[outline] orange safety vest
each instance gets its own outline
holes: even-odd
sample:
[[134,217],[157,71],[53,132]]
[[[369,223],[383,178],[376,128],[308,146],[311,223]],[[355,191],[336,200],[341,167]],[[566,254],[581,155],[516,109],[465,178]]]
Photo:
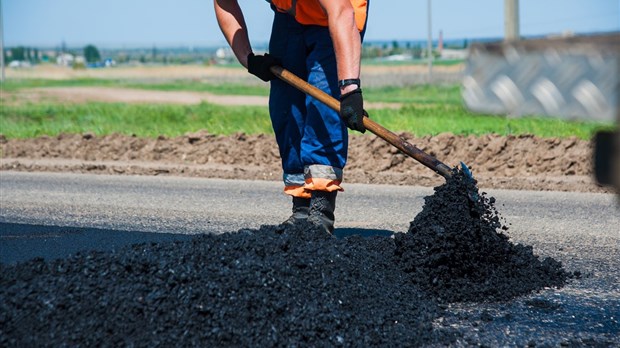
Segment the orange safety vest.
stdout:
[[[328,20],[327,15],[318,0],[267,0],[280,12],[287,13],[295,17],[295,18],[299,23],[307,25],[313,25],[328,26]],[[355,19],[358,30],[363,31],[366,23],[367,11],[367,0],[350,0],[355,12]]]

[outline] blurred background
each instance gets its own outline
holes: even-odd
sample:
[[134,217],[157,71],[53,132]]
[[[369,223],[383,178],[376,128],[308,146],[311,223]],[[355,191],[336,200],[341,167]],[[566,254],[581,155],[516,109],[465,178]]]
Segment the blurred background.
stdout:
[[[2,0],[4,52],[5,63],[11,68],[24,67],[39,64],[51,64],[92,68],[116,66],[191,64],[220,64],[233,63],[233,59],[216,23],[211,0],[183,0],[179,1],[145,0],[124,1],[120,0],[95,1],[59,0]],[[369,19],[364,48],[365,62],[417,62],[427,57],[430,38],[433,58],[439,62],[458,62],[466,58],[466,48],[475,42],[501,41],[505,34],[504,0],[478,0],[465,2],[456,0],[389,0],[371,2]],[[534,38],[611,32],[620,30],[620,1],[616,0],[520,0],[518,10],[519,35],[523,38]],[[271,10],[264,1],[241,0],[254,49],[258,51],[265,50],[270,35]]]
[[[519,167],[511,160],[500,163],[509,178],[517,166],[524,174],[551,172],[543,165],[535,171],[516,143],[524,137],[548,138],[551,145],[566,138],[568,149],[577,141],[587,155],[567,155],[565,150],[538,150],[541,165],[548,163],[551,157],[558,159],[556,169],[562,175],[591,175],[590,141],[596,137],[601,148],[594,162],[603,164],[603,182],[620,182],[620,139],[617,129],[620,82],[620,0],[398,0],[372,1],[363,50],[362,71],[365,105],[374,120],[393,131],[423,137],[447,134],[448,139],[473,136],[488,140],[491,135],[503,137],[501,143],[514,142],[515,156],[525,161]],[[1,0],[1,45],[0,142],[4,156],[30,156],[14,143],[6,143],[7,139],[33,139],[83,133],[89,137],[116,134],[144,138],[175,137],[200,132],[228,136],[236,133],[273,135],[267,107],[269,85],[251,75],[235,60],[216,23],[212,1],[204,0],[106,0]],[[255,53],[267,50],[273,13],[265,1],[241,0]],[[474,146],[468,153],[476,157],[482,148]],[[493,174],[497,174],[495,165],[488,165]],[[444,152],[452,148],[447,140]],[[507,151],[502,144],[497,151]],[[530,154],[536,147],[526,147]]]

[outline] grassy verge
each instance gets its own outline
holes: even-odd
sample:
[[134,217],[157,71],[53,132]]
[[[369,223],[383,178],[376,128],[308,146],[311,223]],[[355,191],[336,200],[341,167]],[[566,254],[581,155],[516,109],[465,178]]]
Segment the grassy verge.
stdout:
[[[423,85],[399,87],[364,88],[364,94],[365,100],[372,102],[407,103],[423,104],[446,103],[457,105],[461,104],[460,86],[453,85],[449,86]],[[203,91],[223,95],[236,95],[269,96],[269,85],[259,86],[237,85],[231,84],[219,85],[209,84],[198,81],[179,80],[170,82],[145,84],[146,83],[125,83],[121,86],[127,87],[143,89],[167,91]]]
[[430,104],[453,105],[453,106],[462,105],[462,100],[460,92],[460,86],[456,85],[445,86],[441,85],[415,85],[417,86],[395,87],[369,88],[364,88],[364,100],[372,102],[401,103],[406,104],[410,103],[415,104]]
[[[174,80],[162,82],[139,82],[128,80],[122,80],[87,78],[60,80],[38,79],[7,80],[2,85],[2,90],[8,92],[14,92],[21,89],[51,87],[79,87],[90,86],[131,88],[166,91],[188,91],[207,92],[220,95],[238,95],[267,96],[269,92],[269,85],[218,84],[189,80]],[[412,103],[422,103],[426,104],[439,103],[448,103],[454,105],[461,104],[460,87],[456,85],[447,86],[425,85],[398,87],[364,88],[365,100],[373,102]]]
[[48,79],[8,79],[1,83],[3,92],[14,92],[22,89],[29,88],[54,87],[69,87],[92,86],[116,86],[121,82],[116,80],[111,80],[91,78],[81,78],[79,79],[62,79],[58,80]]
[[207,92],[219,95],[238,95],[261,96],[269,96],[269,84],[264,84],[264,86],[254,86],[239,84],[232,84],[228,83],[224,84],[213,84],[197,81],[178,80],[174,81],[157,83],[125,83],[121,86],[125,87],[151,90],[170,91],[186,91]]
[[[12,92],[28,88],[53,87],[83,87],[88,86],[133,88],[163,91],[182,91],[207,92],[219,95],[236,95],[269,96],[269,84],[254,86],[239,84],[212,84],[199,81],[183,80],[149,83],[124,80],[113,80],[85,78],[83,79],[57,80],[31,79],[5,81],[2,86],[3,91]],[[460,86],[456,85],[445,86],[427,85],[416,85],[418,86],[396,87],[364,88],[364,99],[370,102],[428,104],[440,104],[461,105]]]
[[[243,132],[250,134],[263,133],[272,133],[267,109],[258,107],[225,107],[206,104],[185,106],[171,105],[134,105],[95,103],[72,105],[42,104],[6,105],[0,111],[0,132],[11,138],[20,138],[44,135],[55,135],[63,132],[72,133],[93,132],[100,135],[116,132],[151,137],[160,135],[175,136],[199,129],[206,129],[210,132],[220,134]],[[365,89],[365,100],[375,102],[404,103],[404,107],[398,110],[372,110],[371,117],[390,130],[410,132],[420,136],[449,132],[461,135],[495,133],[503,135],[514,134],[532,134],[543,137],[559,137],[576,136],[583,139],[589,139],[595,130],[612,126],[591,122],[570,122],[557,119],[535,117],[515,119],[469,113],[462,106],[459,86],[418,85],[420,86],[371,88]],[[88,78],[67,80],[44,80],[30,79],[5,81],[2,85],[3,91],[16,91],[23,88],[66,86],[95,86],[126,87],[170,91],[201,91],[225,95],[268,95],[268,86],[254,86],[223,84],[219,85],[189,80],[180,80],[152,83]]]
[[52,79],[32,79],[8,80],[2,83],[2,90],[8,92],[15,92],[23,89],[32,88],[55,87],[84,87],[88,86],[109,87],[132,88],[152,90],[171,91],[188,91],[207,92],[220,95],[250,95],[267,96],[269,93],[268,84],[261,86],[254,86],[239,84],[215,84],[198,81],[188,80],[174,80],[162,82],[139,82],[128,80],[100,79],[94,78],[81,78],[79,79],[51,80]]
[[[427,66],[428,62],[425,58],[421,59],[398,61],[391,61],[383,59],[377,58],[371,58],[367,59],[362,59],[362,65],[364,66],[368,65],[369,66]],[[466,63],[464,59],[448,59],[444,60],[433,60],[433,66],[452,66]]]
[[62,133],[76,133],[93,132],[98,135],[115,133],[132,134],[142,137],[155,137],[159,135],[176,136],[201,129],[206,129],[213,134],[229,134],[237,132],[245,132],[251,134],[272,132],[267,109],[252,107],[224,107],[203,103],[199,105],[161,105],[105,103],[67,104],[33,104],[3,107],[0,111],[0,128],[7,138],[25,138],[43,135],[56,135]]
[[500,116],[472,114],[459,105],[437,105],[429,107],[425,106],[420,107],[412,106],[404,107],[399,110],[373,110],[371,118],[392,131],[407,131],[419,136],[434,135],[445,132],[449,132],[461,135],[480,135],[492,133],[503,135],[512,135],[531,134],[542,137],[565,137],[576,136],[582,139],[590,139],[595,131],[601,129],[610,129],[612,125],[593,122],[579,122],[540,117],[510,118]]
[[[104,103],[86,103],[84,104],[37,104],[7,105],[0,109],[0,132],[9,138],[24,138],[63,133],[76,133],[93,132],[99,135],[114,133],[133,134],[146,137],[155,137],[159,135],[176,136],[201,129],[205,129],[214,134],[228,134],[239,132],[250,134],[273,134],[267,107],[227,107],[203,103],[199,105],[167,105]],[[583,139],[589,139],[595,130],[612,126],[589,122],[570,122],[547,118],[524,118],[514,119],[495,116],[475,115],[470,113],[461,106],[448,103],[408,106],[396,110],[392,109],[373,110],[371,117],[385,127],[396,132],[406,131],[421,136],[449,132],[462,135],[496,133],[501,135],[516,134],[532,134],[543,137],[561,137],[576,136]]]

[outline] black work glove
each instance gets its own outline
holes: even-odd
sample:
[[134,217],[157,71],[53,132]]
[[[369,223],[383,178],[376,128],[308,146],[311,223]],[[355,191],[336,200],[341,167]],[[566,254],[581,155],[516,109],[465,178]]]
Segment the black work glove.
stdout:
[[358,87],[357,89],[344,94],[340,98],[340,116],[345,122],[348,128],[364,133],[365,133],[366,129],[363,123],[363,116],[368,115],[363,108],[363,103],[362,90]]
[[248,72],[258,77],[263,81],[267,82],[275,78],[275,75],[271,72],[270,68],[275,65],[281,65],[280,60],[268,54],[260,55],[254,55],[254,53],[250,53],[247,58],[248,64]]

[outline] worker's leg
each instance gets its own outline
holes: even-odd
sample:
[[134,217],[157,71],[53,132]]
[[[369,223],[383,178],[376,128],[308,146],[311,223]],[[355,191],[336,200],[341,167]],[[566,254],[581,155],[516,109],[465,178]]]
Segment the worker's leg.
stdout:
[[[284,187],[285,192],[293,197],[293,215],[284,223],[293,223],[298,220],[307,218],[310,202],[310,193],[304,189],[304,166],[301,159],[301,142],[305,121],[305,94],[281,80],[276,79],[271,82],[269,105],[271,119],[282,162]],[[276,12],[275,15],[269,48],[270,54],[281,60],[284,68],[299,76],[306,76],[305,53],[302,37],[304,29],[289,15]]]
[[[336,194],[341,190],[342,174],[347,160],[348,135],[346,125],[341,120],[338,113],[313,97],[306,96],[306,119],[301,148],[301,158],[304,165],[306,189],[312,191],[309,220],[322,226],[329,232],[333,231]],[[306,27],[305,36],[306,46],[310,48],[306,61],[308,73],[307,78],[308,82],[335,98],[339,97],[340,93],[337,84],[338,79],[335,54],[328,28],[314,27]]]
[[[342,179],[342,170],[346,164],[348,140],[347,128],[337,112],[318,100],[310,96],[306,96],[306,118],[302,141],[301,158],[305,168],[306,187],[312,190],[318,190],[329,191],[340,190],[340,183]],[[307,81],[316,87],[335,98],[339,98],[340,93],[337,84],[337,74],[336,59],[331,39],[327,28],[315,26],[307,26],[305,33],[306,47],[310,48],[306,61]]]

